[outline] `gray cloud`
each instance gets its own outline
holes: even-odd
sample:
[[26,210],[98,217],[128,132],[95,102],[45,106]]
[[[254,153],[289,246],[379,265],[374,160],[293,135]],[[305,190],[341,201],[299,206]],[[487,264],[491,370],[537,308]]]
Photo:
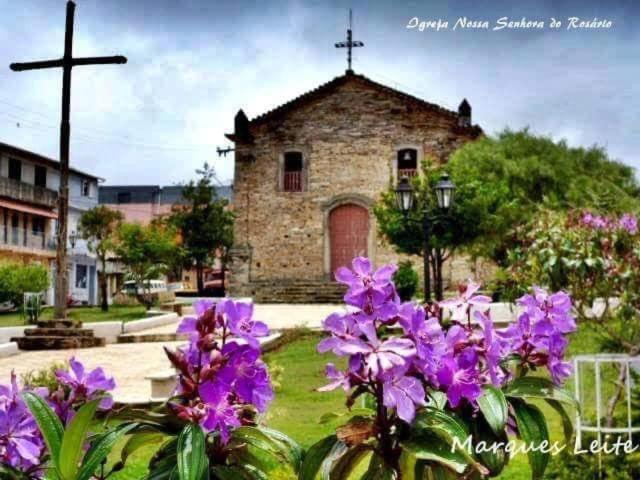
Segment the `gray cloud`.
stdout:
[[[205,160],[213,163],[223,181],[232,179],[232,159],[218,159],[214,147],[225,144],[223,134],[231,129],[234,114],[241,107],[252,117],[344,72],[344,52],[334,50],[333,42],[343,39],[348,6],[355,8],[355,37],[365,42],[365,48],[355,51],[355,70],[381,82],[454,109],[463,96],[471,100],[475,119],[488,131],[526,126],[577,145],[603,144],[614,157],[636,167],[640,166],[636,151],[640,142],[637,108],[640,94],[637,44],[640,34],[634,24],[639,12],[634,1],[602,2],[522,2],[492,1],[322,2],[318,1],[226,2],[206,0],[78,1],[75,50],[76,55],[126,54],[130,62],[125,66],[76,68],[73,81],[72,164],[105,177],[109,183],[172,183],[188,179]],[[0,140],[57,157],[60,87],[59,71],[16,73],[0,67]],[[0,57],[6,63],[60,56],[63,44],[64,0],[0,0]],[[452,24],[459,16],[495,21],[499,17],[566,20],[568,16],[611,18],[615,24],[610,30],[596,31],[424,31],[406,30],[405,25],[413,15],[423,19],[444,18]]]

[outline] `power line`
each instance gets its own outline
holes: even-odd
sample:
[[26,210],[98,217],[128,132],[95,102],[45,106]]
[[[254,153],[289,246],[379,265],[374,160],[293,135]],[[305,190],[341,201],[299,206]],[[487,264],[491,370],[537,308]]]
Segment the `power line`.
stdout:
[[[82,133],[77,133],[73,135],[73,139],[88,142],[114,144],[133,147],[137,148],[162,150],[171,151],[189,151],[210,150],[213,152],[215,145],[211,144],[171,145],[151,144],[140,142],[130,142],[107,136],[93,135]],[[9,112],[0,110],[0,115],[4,115],[18,123],[19,128],[23,126],[34,129],[43,128],[56,130],[60,127],[43,123],[36,120],[26,119]]]

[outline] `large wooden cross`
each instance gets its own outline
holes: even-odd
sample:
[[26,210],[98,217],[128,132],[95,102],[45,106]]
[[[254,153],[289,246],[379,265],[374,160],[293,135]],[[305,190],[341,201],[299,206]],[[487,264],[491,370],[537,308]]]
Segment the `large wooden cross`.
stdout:
[[59,189],[56,264],[55,299],[54,316],[59,319],[66,318],[68,287],[67,260],[68,189],[69,175],[70,114],[71,86],[71,78],[72,68],[76,66],[111,64],[123,64],[128,61],[124,56],[73,58],[73,36],[75,5],[74,1],[68,0],[66,7],[66,22],[64,56],[60,59],[11,64],[10,68],[14,71],[21,71],[54,68],[62,68],[63,72],[62,97],[62,115],[60,133],[60,184]]
[[354,41],[352,38],[352,11],[350,8],[349,13],[349,26],[347,30],[347,42],[339,42],[335,44],[335,48],[347,48],[348,72],[352,72],[352,48],[357,47],[363,47],[364,43],[360,41]]

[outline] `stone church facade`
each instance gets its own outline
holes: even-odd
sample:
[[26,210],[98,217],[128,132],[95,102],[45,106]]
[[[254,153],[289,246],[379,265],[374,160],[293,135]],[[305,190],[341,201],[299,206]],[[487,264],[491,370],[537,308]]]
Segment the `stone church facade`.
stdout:
[[234,209],[237,215],[235,227],[235,246],[231,252],[229,293],[233,296],[251,296],[257,301],[330,301],[339,299],[340,291],[331,280],[332,272],[358,254],[369,256],[378,264],[398,260],[398,255],[378,233],[373,207],[383,191],[396,184],[400,175],[415,175],[423,159],[430,158],[444,163],[455,149],[481,135],[483,130],[471,124],[471,106],[464,100],[457,113],[385,86],[348,70],[345,74],[250,121],[241,110],[235,118],[235,132],[226,136],[235,143]]

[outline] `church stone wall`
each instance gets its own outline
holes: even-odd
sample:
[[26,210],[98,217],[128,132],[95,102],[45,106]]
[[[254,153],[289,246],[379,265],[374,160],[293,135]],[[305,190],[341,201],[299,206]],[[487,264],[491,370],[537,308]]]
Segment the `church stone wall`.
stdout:
[[[397,149],[411,146],[418,149],[420,157],[445,162],[452,151],[473,138],[456,128],[456,116],[412,102],[355,79],[338,86],[335,91],[270,121],[251,125],[253,144],[236,144],[234,195],[234,210],[236,214],[235,241],[248,263],[238,275],[231,271],[231,295],[246,295],[246,281],[313,280],[329,279],[327,252],[327,207],[337,198],[355,198],[357,203],[373,205],[383,191],[396,182],[395,171]],[[305,191],[297,193],[281,191],[281,160],[283,153],[290,150],[300,151],[304,154]],[[377,264],[399,260],[398,255],[378,235],[372,208],[369,208],[373,249],[369,253]]]

